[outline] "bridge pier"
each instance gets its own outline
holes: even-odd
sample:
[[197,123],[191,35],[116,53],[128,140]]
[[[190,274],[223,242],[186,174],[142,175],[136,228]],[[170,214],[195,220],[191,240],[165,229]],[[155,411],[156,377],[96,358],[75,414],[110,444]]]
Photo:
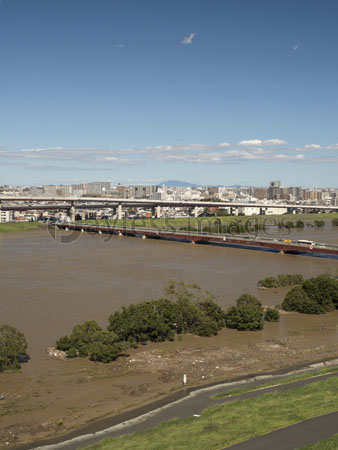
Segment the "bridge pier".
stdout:
[[122,204],[119,204],[117,208],[117,219],[120,220],[122,219]]
[[198,216],[198,208],[196,205],[193,210],[194,217],[197,218]]
[[68,214],[67,214],[69,218],[70,218],[72,222],[75,222],[76,212],[76,210],[73,204],[69,210],[68,209]]
[[162,217],[161,206],[157,205],[159,206],[156,206],[155,210],[155,214],[156,218],[158,218]]

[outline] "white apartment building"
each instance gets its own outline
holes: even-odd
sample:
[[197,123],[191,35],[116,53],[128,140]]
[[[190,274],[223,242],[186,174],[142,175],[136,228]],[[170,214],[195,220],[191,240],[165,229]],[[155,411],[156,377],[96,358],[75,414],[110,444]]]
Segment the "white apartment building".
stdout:
[[14,215],[13,211],[4,211],[0,210],[0,223],[10,222],[13,221],[14,217]]

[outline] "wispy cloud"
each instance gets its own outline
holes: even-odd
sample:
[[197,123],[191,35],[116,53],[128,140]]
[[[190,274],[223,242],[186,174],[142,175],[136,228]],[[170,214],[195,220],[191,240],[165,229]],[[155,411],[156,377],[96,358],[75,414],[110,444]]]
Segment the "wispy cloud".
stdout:
[[193,42],[193,40],[196,35],[196,33],[190,33],[188,36],[184,37],[184,38],[181,42],[181,43],[186,45],[187,44],[192,44]]
[[264,140],[256,139],[250,139],[248,140],[244,140],[239,142],[238,145],[243,146],[251,146],[268,145],[266,146],[273,145],[271,146],[278,145],[286,145],[287,143],[286,141],[279,139],[273,139],[262,141]]
[[282,163],[338,163],[338,144],[324,146],[319,144],[307,144],[302,147],[293,146],[281,139],[276,138],[267,140],[257,139],[242,140],[236,144],[225,142],[214,144],[200,144],[196,143],[186,144],[158,145],[130,148],[77,148],[63,147],[29,148],[13,151],[0,147],[0,165],[20,165],[24,167],[55,167],[55,169],[61,165],[67,167],[79,165],[79,169],[91,168],[104,169],[122,166],[133,166],[158,161],[164,163],[185,163],[208,164],[247,163],[256,161]]
[[123,48],[126,46],[122,43],[119,43],[114,46],[117,48]]
[[297,51],[299,49],[299,45],[297,44],[293,46],[292,49],[292,50]]

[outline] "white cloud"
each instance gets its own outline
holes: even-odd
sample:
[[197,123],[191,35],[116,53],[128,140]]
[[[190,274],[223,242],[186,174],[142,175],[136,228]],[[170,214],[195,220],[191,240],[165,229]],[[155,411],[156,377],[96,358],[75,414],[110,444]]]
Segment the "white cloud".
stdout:
[[117,43],[115,47],[118,48],[124,48],[125,45],[121,43],[118,43],[118,45]]
[[262,145],[262,141],[258,139],[252,139],[250,140],[244,140],[239,142],[238,145],[243,146],[249,146]]
[[193,43],[193,39],[196,35],[196,33],[190,33],[190,35],[185,37],[184,38],[181,42],[181,43],[186,45],[187,44],[191,44]]
[[309,150],[313,150],[320,149],[321,147],[320,145],[316,144],[307,144],[309,145],[305,145],[304,148],[304,149]]
[[295,51],[297,51],[299,49],[299,45],[297,44],[291,48]]
[[272,140],[263,141],[263,145],[286,145],[287,143],[286,141],[278,139],[270,139]]
[[259,139],[252,139],[248,140],[244,140],[239,142],[238,145],[243,146],[248,146],[267,145],[283,145],[287,144],[287,142],[283,140],[279,139],[272,139],[264,141],[263,141]]
[[13,151],[0,147],[0,165],[19,164],[31,167],[37,164],[50,164],[44,167],[56,167],[61,163],[68,167],[77,164],[82,164],[85,171],[85,165],[92,167],[113,167],[117,165],[137,165],[154,160],[164,162],[174,162],[208,164],[219,163],[233,163],[249,161],[309,163],[337,163],[338,156],[322,154],[325,150],[338,150],[338,144],[323,146],[316,144],[308,144],[301,148],[285,146],[286,142],[280,139],[272,139],[264,141],[260,139],[241,140],[236,146],[225,142],[214,144],[187,144],[157,145],[134,148],[71,148],[63,147],[29,148]]

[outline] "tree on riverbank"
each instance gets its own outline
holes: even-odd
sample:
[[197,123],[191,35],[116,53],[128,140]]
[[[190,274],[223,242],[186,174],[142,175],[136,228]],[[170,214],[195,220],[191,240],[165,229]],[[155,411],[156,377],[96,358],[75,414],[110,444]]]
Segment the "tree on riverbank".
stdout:
[[229,328],[234,328],[243,331],[250,331],[259,330],[263,329],[264,324],[263,319],[264,311],[261,302],[255,297],[248,294],[244,294],[237,299],[236,306],[231,307],[226,314],[226,326]]
[[294,311],[307,314],[322,314],[333,310],[338,307],[338,280],[327,274],[323,274],[309,279],[303,282],[301,286],[297,286],[288,292],[282,304],[282,308],[287,311]]
[[61,337],[57,342],[57,348],[66,352],[68,358],[89,356],[92,361],[109,362],[115,360],[125,350],[140,343],[145,343],[149,341],[158,342],[175,339],[175,335],[183,333],[190,333],[200,336],[209,336],[216,335],[223,327],[235,328],[239,330],[258,330],[264,328],[262,303],[255,297],[248,294],[242,295],[237,301],[237,306],[225,311],[216,303],[215,299],[210,293],[201,291],[200,286],[171,281],[165,287],[163,297],[130,305],[122,308],[110,315],[108,329],[104,330],[94,321],[88,321],[74,327],[70,336]]
[[0,372],[6,370],[14,369],[18,369],[21,367],[20,362],[29,358],[26,352],[27,348],[27,343],[23,333],[17,331],[14,327],[7,325],[2,325],[0,328]]

